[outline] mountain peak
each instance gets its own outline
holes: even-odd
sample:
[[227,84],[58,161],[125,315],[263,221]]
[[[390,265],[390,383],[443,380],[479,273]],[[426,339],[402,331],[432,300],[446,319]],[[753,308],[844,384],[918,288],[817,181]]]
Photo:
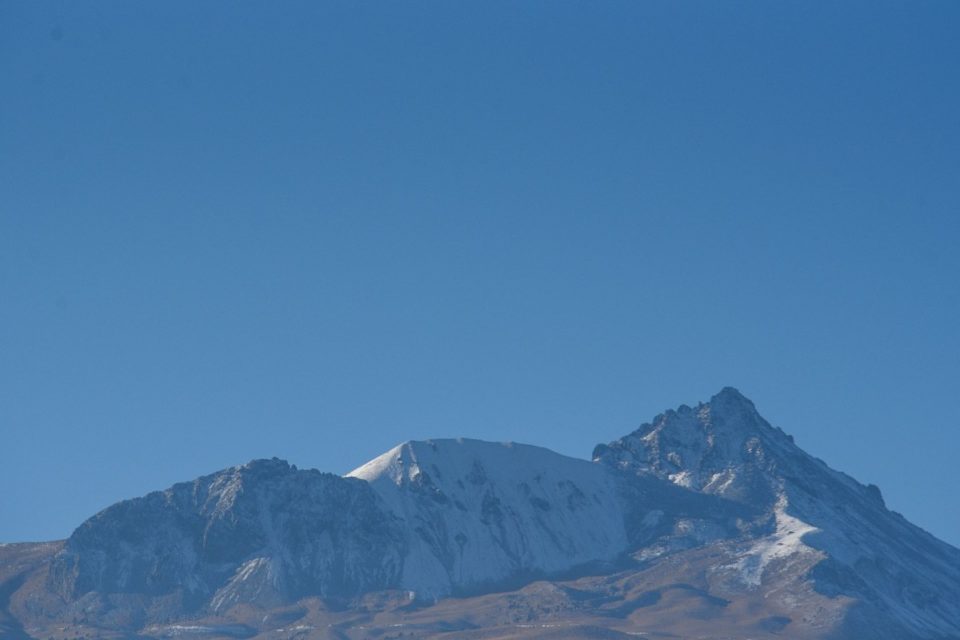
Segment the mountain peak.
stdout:
[[724,387],[707,402],[698,407],[698,415],[702,415],[705,426],[715,433],[715,437],[725,433],[728,437],[739,438],[748,434],[754,435],[762,433],[766,436],[777,440],[792,441],[781,431],[773,427],[760,415],[752,401],[736,389],[732,387]]
[[709,405],[716,407],[734,408],[747,411],[756,411],[754,403],[737,389],[730,386],[725,386],[717,393],[710,398]]
[[[656,476],[697,492],[718,496],[757,508],[761,515],[753,521],[760,532],[737,563],[745,583],[759,585],[770,562],[792,562],[801,575],[808,576],[817,592],[833,596],[844,593],[876,606],[874,613],[897,610],[899,619],[926,637],[956,637],[960,608],[939,595],[934,583],[960,585],[960,554],[885,508],[879,489],[863,485],[800,449],[783,431],[770,425],[757,411],[752,402],[732,387],[727,387],[694,409],[684,406],[662,413],[629,435],[594,450],[594,461],[642,476]],[[851,637],[879,637],[873,633],[855,633]],[[860,622],[871,626],[871,615],[864,615]],[[887,637],[909,637],[908,633],[898,631]],[[922,547],[925,560],[914,553]]]
[[779,459],[790,456],[793,449],[800,453],[789,437],[762,418],[753,403],[736,388],[728,386],[694,409],[682,404],[677,410],[667,410],[625,437],[606,445],[596,446],[593,459],[623,469],[658,475],[682,486],[749,502],[760,499],[765,503],[775,501],[779,482],[774,471]]
[[254,459],[244,464],[237,465],[221,472],[228,475],[232,474],[241,478],[254,479],[258,480],[272,478],[276,478],[298,472],[297,466],[291,464],[287,461],[276,457],[270,458],[262,458]]
[[260,458],[254,459],[242,465],[238,465],[234,468],[238,470],[263,471],[297,471],[296,465],[292,465],[287,461],[276,456],[271,458]]
[[572,458],[532,445],[459,438],[404,442],[346,475],[366,481],[398,521],[415,523],[407,540],[401,583],[420,597],[434,597],[501,583],[517,575],[553,574],[595,561],[610,561],[626,548],[628,541],[614,473],[604,467],[585,460]]

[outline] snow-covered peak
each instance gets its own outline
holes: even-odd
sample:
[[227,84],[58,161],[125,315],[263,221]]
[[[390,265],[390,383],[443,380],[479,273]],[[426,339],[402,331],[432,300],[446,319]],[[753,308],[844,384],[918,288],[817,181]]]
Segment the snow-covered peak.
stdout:
[[564,456],[536,446],[462,439],[405,442],[348,474],[367,481],[399,519],[407,524],[409,535],[402,584],[422,596],[431,597],[500,583],[517,575],[546,574],[564,571],[583,564],[612,559],[627,548],[627,536],[614,473],[599,464]]
[[545,473],[560,476],[569,473],[574,480],[604,476],[608,473],[584,460],[568,457],[542,447],[511,442],[492,442],[466,438],[406,441],[348,473],[346,477],[356,477],[374,484],[388,482],[399,487],[414,486],[418,488],[451,481],[456,485],[467,482],[473,485],[482,484],[492,477],[498,482],[522,482],[533,475]]
[[768,534],[753,541],[740,563],[750,584],[758,584],[770,560],[810,554],[821,559],[812,572],[817,590],[832,595],[845,594],[876,604],[877,608],[897,611],[896,616],[911,630],[924,634],[954,632],[960,611],[956,598],[939,598],[938,590],[955,594],[960,583],[960,553],[886,509],[878,487],[863,485],[844,473],[838,472],[796,446],[792,438],[763,419],[748,399],[729,386],[695,408],[684,406],[663,413],[624,438],[595,448],[594,461],[643,476],[659,477],[695,491],[722,496],[760,509],[756,523]]

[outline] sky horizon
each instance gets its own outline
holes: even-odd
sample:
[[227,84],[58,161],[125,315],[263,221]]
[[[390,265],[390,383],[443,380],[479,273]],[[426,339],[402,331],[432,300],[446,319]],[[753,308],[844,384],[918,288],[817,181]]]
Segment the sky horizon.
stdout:
[[525,442],[582,458],[669,408],[707,400],[724,386],[736,387],[805,450],[863,483],[878,484],[889,507],[954,546],[960,546],[960,512],[952,489],[960,440],[960,311],[960,104],[960,5],[948,2],[742,3],[291,3],[283,10],[253,3],[83,4],[41,1],[0,3],[0,464],[0,542],[58,539],[111,503],[257,458],[278,456],[302,467],[344,473],[405,440],[447,436]]

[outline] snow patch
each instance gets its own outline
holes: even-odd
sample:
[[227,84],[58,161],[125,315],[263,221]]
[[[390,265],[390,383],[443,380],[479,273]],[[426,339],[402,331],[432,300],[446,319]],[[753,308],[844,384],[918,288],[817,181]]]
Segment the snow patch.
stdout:
[[807,534],[820,531],[815,527],[785,512],[788,504],[785,496],[781,496],[775,507],[776,531],[770,535],[760,539],[754,543],[749,551],[742,555],[732,567],[737,569],[743,582],[752,587],[761,585],[764,569],[775,559],[788,557],[797,554],[821,554],[823,553],[803,543],[802,538]]

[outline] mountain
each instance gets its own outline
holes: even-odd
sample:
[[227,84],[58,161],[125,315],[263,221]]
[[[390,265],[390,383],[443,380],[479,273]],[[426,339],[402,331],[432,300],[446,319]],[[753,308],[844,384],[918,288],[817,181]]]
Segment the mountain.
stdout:
[[463,439],[404,443],[353,471],[346,476],[366,480],[395,518],[405,523],[406,546],[401,585],[423,597],[435,598],[457,592],[477,591],[521,578],[562,572],[584,564],[610,562],[627,549],[627,535],[616,485],[616,474],[607,468],[528,445],[493,443]]
[[240,601],[271,605],[308,595],[349,596],[398,584],[403,532],[400,523],[386,516],[368,483],[312,470],[300,470],[280,460],[259,460],[109,507],[79,526],[50,564],[49,587],[68,600],[84,601],[91,594],[135,594],[161,597],[176,594],[176,606],[191,610],[204,606],[218,612]]
[[960,552],[885,508],[880,490],[834,470],[797,447],[792,438],[763,419],[750,401],[733,388],[725,388],[707,404],[665,412],[622,439],[595,448],[594,461],[643,476],[654,475],[693,490],[761,507],[771,523],[769,534],[752,540],[736,562],[745,584],[759,586],[769,566],[808,557],[812,566],[808,576],[820,594],[855,598],[858,604],[849,624],[873,629],[877,620],[884,620],[883,632],[898,637],[952,637],[960,635]]
[[595,448],[592,461],[567,457],[536,446],[462,439],[403,443],[343,477],[295,467],[277,459],[253,461],[109,507],[80,525],[65,542],[0,545],[0,638],[155,637],[362,638],[606,638],[647,637],[960,639],[960,553],[887,509],[877,487],[865,486],[800,450],[790,437],[764,420],[746,397],[728,387],[703,404],[665,412],[621,439]]
[[539,577],[608,571],[623,564],[638,539],[660,536],[681,518],[693,515],[726,535],[736,530],[735,519],[751,511],[724,499],[699,495],[656,478],[636,478],[617,469],[562,455],[531,445],[460,439],[404,443],[346,475],[367,481],[393,517],[404,524],[406,553],[399,585],[419,598],[432,599],[452,595],[467,595],[529,582]]

